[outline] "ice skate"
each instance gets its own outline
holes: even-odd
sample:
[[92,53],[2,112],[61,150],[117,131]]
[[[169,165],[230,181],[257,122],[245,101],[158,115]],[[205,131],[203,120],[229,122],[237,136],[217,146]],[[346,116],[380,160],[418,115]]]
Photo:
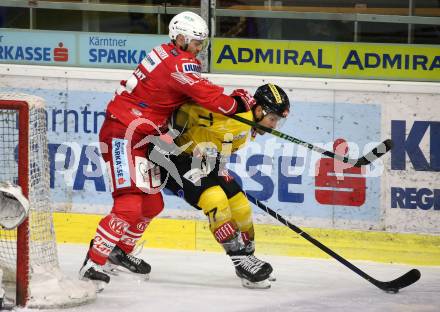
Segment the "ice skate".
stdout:
[[103,266],[95,263],[91,260],[87,256],[82,267],[79,272],[79,278],[82,280],[91,280],[95,284],[97,292],[101,292],[104,288],[105,284],[110,283],[110,276],[106,274],[103,270]]
[[237,276],[241,279],[243,287],[254,289],[266,289],[271,287],[270,280],[270,275],[273,270],[270,264],[259,259],[252,255],[247,255],[242,252],[238,252],[235,254],[230,254],[231,259],[235,267]]
[[[112,264],[125,269],[133,273],[143,275],[145,279],[149,279],[149,274],[151,271],[151,266],[143,260],[125,252],[116,245],[110,254],[108,259],[110,263],[110,268]],[[114,272],[114,267],[113,270]]]
[[[261,264],[261,266],[265,266],[266,270],[271,272],[268,278],[268,282],[272,282],[276,281],[276,277],[274,276],[272,271],[273,271],[272,267],[270,264],[259,259],[254,256],[255,248],[255,243],[253,240],[249,240],[245,245],[244,251],[246,255],[248,255],[250,260],[257,264]],[[237,271],[236,272],[238,277],[242,278],[241,277]]]
[[[269,276],[268,279],[271,283],[272,282],[276,281],[276,277],[272,274],[274,273],[272,272]],[[265,261],[263,261],[257,258],[252,254],[250,256],[252,260],[252,261],[256,262],[260,261],[263,262]],[[269,263],[265,262],[268,265],[272,270],[273,271],[272,266]]]

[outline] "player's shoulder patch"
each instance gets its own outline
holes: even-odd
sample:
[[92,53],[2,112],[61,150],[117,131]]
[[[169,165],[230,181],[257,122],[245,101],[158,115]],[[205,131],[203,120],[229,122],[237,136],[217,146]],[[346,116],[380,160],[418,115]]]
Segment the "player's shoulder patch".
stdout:
[[154,48],[155,51],[159,56],[162,60],[166,59],[169,55],[162,46],[158,46]]
[[142,66],[149,72],[152,72],[162,61],[157,54],[152,51],[151,52],[147,54],[143,60],[141,62]]

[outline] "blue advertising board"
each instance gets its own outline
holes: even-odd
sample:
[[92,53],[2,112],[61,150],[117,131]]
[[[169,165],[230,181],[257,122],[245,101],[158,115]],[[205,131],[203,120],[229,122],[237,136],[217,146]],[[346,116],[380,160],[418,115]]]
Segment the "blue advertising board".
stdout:
[[169,37],[164,35],[146,35],[78,32],[58,31],[17,30],[5,29],[0,29],[0,63],[17,64],[70,66],[109,68],[134,69],[150,50],[156,46],[169,41]]
[[169,36],[160,35],[107,34],[101,33],[79,33],[79,62],[80,66],[91,67],[116,68],[133,68],[137,66],[150,50],[163,43],[169,42]]
[[78,65],[77,61],[76,44],[76,37],[75,33],[68,32],[34,31],[32,32],[21,30],[0,29],[0,63],[36,64],[45,65],[71,66]]

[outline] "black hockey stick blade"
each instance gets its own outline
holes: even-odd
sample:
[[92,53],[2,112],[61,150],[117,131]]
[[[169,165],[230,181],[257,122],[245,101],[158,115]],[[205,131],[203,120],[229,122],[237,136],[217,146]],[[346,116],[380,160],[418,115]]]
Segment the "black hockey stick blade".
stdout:
[[393,143],[391,139],[387,139],[381,143],[375,148],[370,152],[364,156],[358,159],[354,165],[355,167],[359,167],[371,164],[371,163],[385,154],[391,150],[393,146]]
[[413,269],[396,279],[391,281],[383,282],[375,279],[349,261],[344,258],[308,234],[298,227],[291,223],[275,211],[270,208],[254,197],[247,193],[245,193],[250,202],[254,204],[258,207],[283,224],[320,249],[363,278],[385,292],[392,293],[397,293],[401,289],[414,283],[420,279],[421,274],[419,270]]
[[371,282],[379,288],[389,293],[396,293],[401,289],[405,287],[409,286],[416,282],[420,279],[421,275],[420,271],[416,269],[412,269],[403,275],[394,280],[386,282],[377,281],[377,279]]

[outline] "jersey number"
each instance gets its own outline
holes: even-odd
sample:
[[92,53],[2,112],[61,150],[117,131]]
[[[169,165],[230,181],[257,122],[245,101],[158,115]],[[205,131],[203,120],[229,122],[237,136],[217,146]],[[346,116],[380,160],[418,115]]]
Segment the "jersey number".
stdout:
[[212,209],[205,214],[209,217],[208,218],[211,225],[212,224],[216,222],[217,207],[216,207]]

